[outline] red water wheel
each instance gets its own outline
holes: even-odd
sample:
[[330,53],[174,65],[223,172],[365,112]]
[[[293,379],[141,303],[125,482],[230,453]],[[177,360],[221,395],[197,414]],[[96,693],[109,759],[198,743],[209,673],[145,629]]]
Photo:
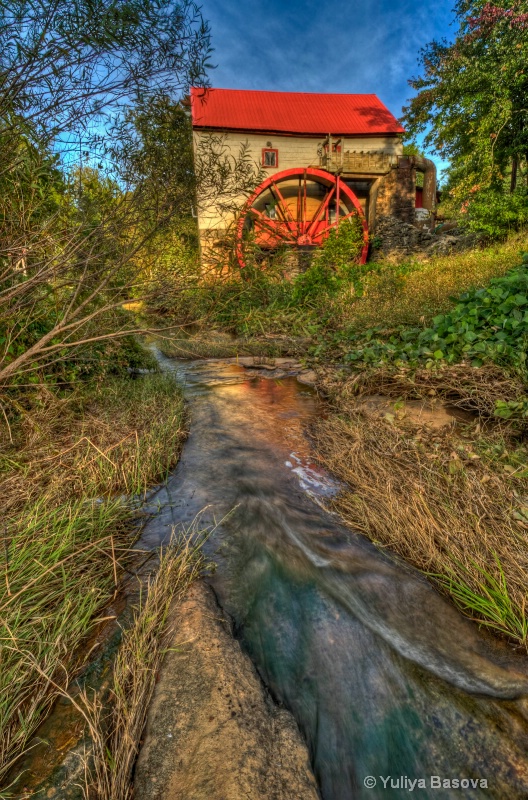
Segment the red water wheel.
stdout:
[[321,246],[332,230],[359,219],[363,228],[363,245],[358,261],[361,265],[366,261],[368,249],[368,228],[363,211],[355,194],[340,177],[319,169],[307,168],[296,168],[276,173],[259,185],[242,210],[237,229],[237,257],[241,268],[246,267],[247,249],[255,245],[262,251],[271,251],[286,247],[306,252]]

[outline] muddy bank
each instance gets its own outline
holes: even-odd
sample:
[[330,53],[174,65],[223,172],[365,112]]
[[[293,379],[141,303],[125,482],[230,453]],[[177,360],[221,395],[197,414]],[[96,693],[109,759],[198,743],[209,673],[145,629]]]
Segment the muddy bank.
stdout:
[[249,800],[308,800],[319,797],[309,763],[309,754],[291,714],[275,705],[263,686],[252,663],[232,635],[230,622],[218,606],[212,589],[202,581],[192,587],[186,599],[173,612],[172,622],[174,631],[170,648],[165,657],[149,713],[146,732],[136,768],[134,792],[135,800],[238,800],[243,797]]

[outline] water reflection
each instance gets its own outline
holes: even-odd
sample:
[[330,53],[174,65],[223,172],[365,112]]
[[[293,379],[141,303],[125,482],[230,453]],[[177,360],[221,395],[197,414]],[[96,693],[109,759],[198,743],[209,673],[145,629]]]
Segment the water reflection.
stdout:
[[[229,513],[209,544],[220,567],[212,580],[221,601],[236,621],[237,632],[273,695],[292,710],[309,744],[324,800],[409,796],[404,778],[425,778],[428,787],[414,790],[413,797],[528,798],[526,695],[528,686],[526,662],[482,635],[413,571],[390,560],[313,503],[338,487],[312,462],[304,427],[318,412],[317,398],[294,380],[247,379],[243,369],[218,363],[167,364],[186,381],[192,416],[191,434],[178,467],[158,499],[163,509],[146,528],[142,543],[155,546],[169,537],[172,524],[190,523],[202,508],[204,525]],[[488,788],[430,788],[430,778],[487,780]],[[384,789],[381,778],[401,779],[400,788]],[[377,788],[365,788],[364,777],[376,776]]]

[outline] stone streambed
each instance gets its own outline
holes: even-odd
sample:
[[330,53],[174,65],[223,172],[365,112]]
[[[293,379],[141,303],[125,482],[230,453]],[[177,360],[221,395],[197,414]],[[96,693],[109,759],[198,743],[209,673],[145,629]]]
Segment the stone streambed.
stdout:
[[340,489],[312,460],[305,427],[323,410],[314,393],[295,378],[301,366],[289,358],[267,363],[239,359],[180,362],[160,357],[162,365],[184,383],[191,414],[191,431],[179,464],[151,501],[154,513],[141,535],[141,547],[153,550],[169,541],[173,530],[193,524],[214,529],[205,547],[218,568],[208,581],[196,584],[182,606],[173,609],[173,642],[160,673],[135,774],[134,800],[229,800],[237,798],[313,798],[344,800],[409,796],[409,781],[425,781],[415,795],[421,798],[490,798],[518,800],[528,797],[528,671],[526,659],[481,633],[413,570],[389,558],[324,510],[325,499]]

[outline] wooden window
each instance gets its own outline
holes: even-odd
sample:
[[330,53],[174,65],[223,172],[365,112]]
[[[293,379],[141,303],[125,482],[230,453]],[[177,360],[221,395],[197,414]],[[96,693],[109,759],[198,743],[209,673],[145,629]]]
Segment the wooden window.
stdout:
[[262,166],[270,168],[278,168],[278,149],[263,148],[262,153]]

